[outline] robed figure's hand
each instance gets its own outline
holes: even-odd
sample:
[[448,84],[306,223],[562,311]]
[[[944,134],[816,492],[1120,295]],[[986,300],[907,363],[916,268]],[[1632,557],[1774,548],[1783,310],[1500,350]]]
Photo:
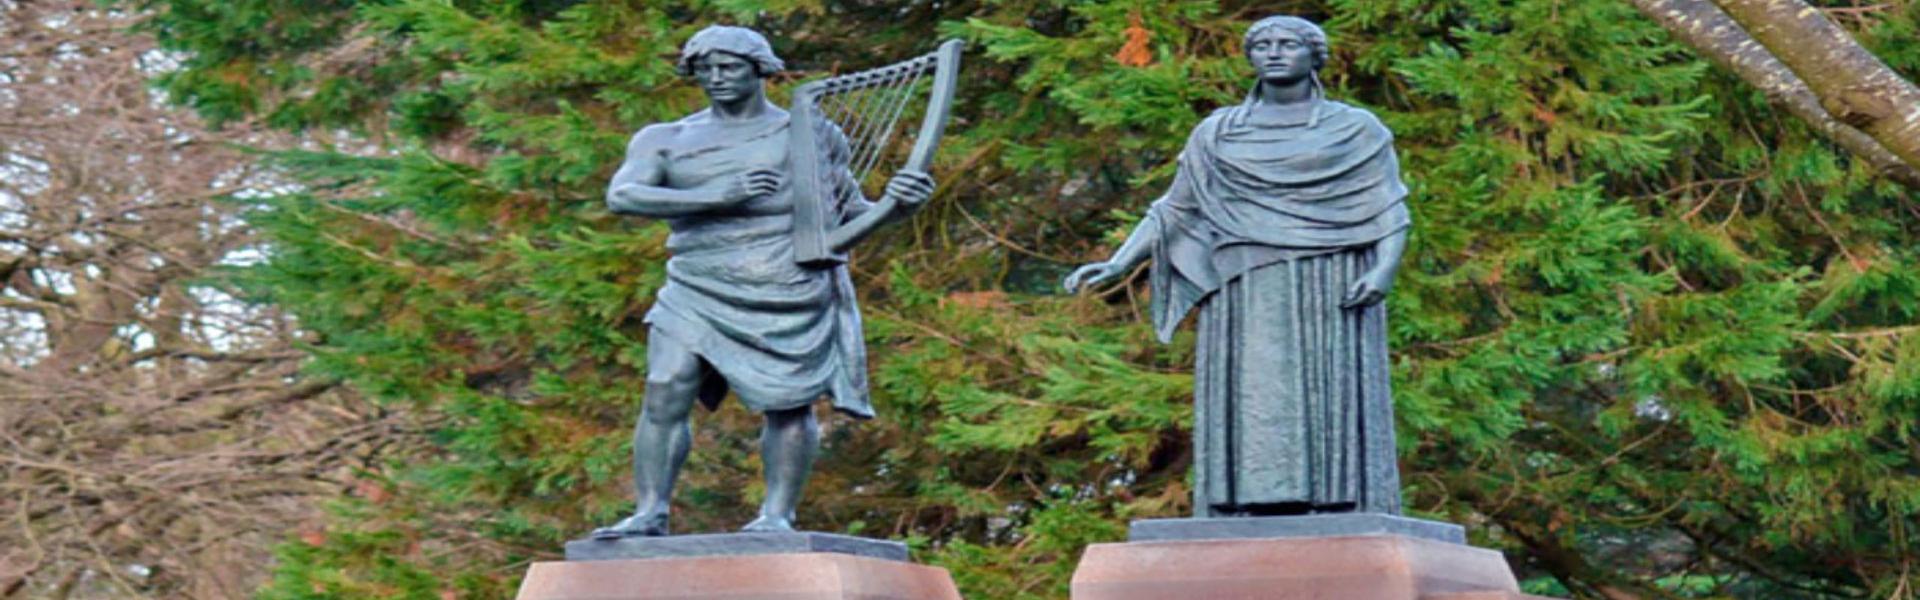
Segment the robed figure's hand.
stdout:
[[1391,270],[1376,268],[1368,271],[1349,285],[1341,304],[1342,308],[1361,308],[1370,306],[1384,300],[1391,287],[1393,274]]
[[1099,262],[1081,266],[1066,277],[1063,282],[1063,286],[1068,294],[1078,293],[1082,289],[1112,279],[1121,275],[1127,270],[1124,265],[1113,262]]

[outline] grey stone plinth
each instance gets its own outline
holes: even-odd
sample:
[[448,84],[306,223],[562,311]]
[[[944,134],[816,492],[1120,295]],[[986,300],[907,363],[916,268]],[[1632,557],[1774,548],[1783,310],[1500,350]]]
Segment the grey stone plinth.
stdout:
[[787,532],[783,533],[738,533],[704,534],[651,537],[630,537],[613,540],[586,539],[570,541],[565,544],[565,559],[571,561],[705,557],[801,553],[832,553],[903,562],[908,561],[908,549],[904,543],[822,532]]
[[1290,538],[1370,535],[1397,535],[1456,544],[1466,544],[1464,528],[1454,524],[1375,513],[1350,513],[1290,516],[1163,519],[1139,520],[1131,523],[1129,535],[1130,542],[1161,541],[1186,541],[1216,539]]

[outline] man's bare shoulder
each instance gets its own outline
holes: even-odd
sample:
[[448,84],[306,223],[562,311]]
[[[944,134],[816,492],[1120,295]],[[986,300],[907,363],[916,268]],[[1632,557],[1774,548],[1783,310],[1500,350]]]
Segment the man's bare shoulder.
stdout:
[[632,137],[629,143],[629,149],[641,149],[645,148],[660,149],[669,148],[690,129],[695,129],[709,121],[708,110],[703,110],[674,121],[651,124],[641,128]]

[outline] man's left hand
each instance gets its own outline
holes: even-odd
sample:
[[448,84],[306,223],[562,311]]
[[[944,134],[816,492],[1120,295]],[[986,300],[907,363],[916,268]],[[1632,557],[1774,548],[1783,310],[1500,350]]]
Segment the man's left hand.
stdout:
[[894,175],[886,187],[885,194],[898,202],[901,208],[911,210],[923,205],[931,196],[936,184],[929,174],[923,171],[903,170]]

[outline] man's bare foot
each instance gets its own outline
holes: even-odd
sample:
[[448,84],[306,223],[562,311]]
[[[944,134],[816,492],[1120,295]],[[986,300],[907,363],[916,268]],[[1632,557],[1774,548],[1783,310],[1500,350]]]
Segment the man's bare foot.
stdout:
[[668,535],[668,514],[664,512],[647,514],[638,513],[609,526],[596,529],[590,534],[593,539],[604,540],[620,539],[624,537],[663,536]]
[[762,515],[742,528],[742,532],[792,532],[794,529],[789,519],[778,517],[773,517]]

